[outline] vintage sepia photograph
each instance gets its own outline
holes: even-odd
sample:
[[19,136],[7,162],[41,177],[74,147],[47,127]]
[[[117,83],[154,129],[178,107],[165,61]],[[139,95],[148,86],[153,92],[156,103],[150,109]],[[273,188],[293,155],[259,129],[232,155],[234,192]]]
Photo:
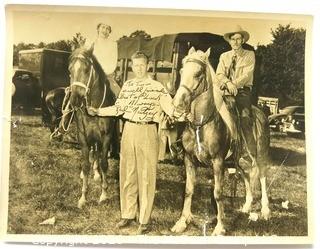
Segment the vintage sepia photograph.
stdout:
[[20,242],[44,240],[73,241],[91,242],[95,240],[111,243],[182,243],[203,244],[228,243],[311,244],[313,235],[313,211],[310,207],[310,170],[307,166],[306,138],[308,102],[305,97],[310,79],[310,57],[313,17],[309,15],[164,9],[30,5],[6,5],[7,42],[6,67],[11,73],[5,84],[5,116],[9,121],[4,134],[5,154],[3,181],[2,221],[6,240]]

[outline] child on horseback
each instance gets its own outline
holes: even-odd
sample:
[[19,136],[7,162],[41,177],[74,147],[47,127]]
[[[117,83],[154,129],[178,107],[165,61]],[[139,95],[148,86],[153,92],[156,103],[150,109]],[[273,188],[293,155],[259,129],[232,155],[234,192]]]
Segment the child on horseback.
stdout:
[[[117,65],[118,56],[117,43],[109,38],[110,34],[112,30],[110,26],[104,23],[99,23],[97,26],[97,36],[94,42],[86,40],[85,44],[82,46],[88,50],[92,50],[93,55],[94,55],[105,73],[110,84],[110,88],[114,96],[115,101],[121,89],[115,80],[115,72]],[[62,109],[63,111],[63,116],[60,122],[59,128],[50,137],[59,138],[67,131],[70,123],[72,118],[72,111],[69,105],[69,93],[67,88],[65,100],[64,98]],[[112,152],[113,157],[118,157],[119,145],[114,143],[113,147]],[[115,134],[115,138],[111,141],[117,143],[118,139],[118,134]],[[119,131],[116,132],[119,133]]]

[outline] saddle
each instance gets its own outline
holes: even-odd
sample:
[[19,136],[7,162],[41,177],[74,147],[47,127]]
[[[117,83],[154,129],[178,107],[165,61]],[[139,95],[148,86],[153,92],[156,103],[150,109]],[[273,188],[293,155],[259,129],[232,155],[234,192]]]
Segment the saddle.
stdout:
[[218,87],[219,85],[215,76],[215,72],[211,66],[209,66],[211,77],[213,82],[213,86],[212,86],[215,105],[222,119],[226,125],[230,133],[232,143],[226,156],[226,159],[232,155],[236,156],[240,155],[241,136],[240,135],[241,133],[240,120],[236,106],[234,97],[230,95],[226,95],[223,90]]

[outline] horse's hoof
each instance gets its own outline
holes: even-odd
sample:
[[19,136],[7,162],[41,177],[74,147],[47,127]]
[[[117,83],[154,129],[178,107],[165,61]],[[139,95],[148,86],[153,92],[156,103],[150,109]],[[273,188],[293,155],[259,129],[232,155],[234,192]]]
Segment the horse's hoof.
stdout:
[[251,205],[247,204],[244,204],[241,210],[242,213],[249,213],[251,210]]
[[99,199],[99,204],[104,204],[102,203],[106,202],[107,198],[107,195],[105,194],[101,194],[100,198]]
[[246,214],[250,213],[251,209],[251,202],[249,201],[250,202],[245,202],[245,204],[243,204],[241,211],[242,213],[246,213]]
[[177,221],[175,225],[171,228],[171,232],[176,233],[181,233],[185,231],[187,227],[187,226],[186,222],[182,221],[178,220],[180,221]]
[[212,236],[218,236],[225,235],[225,231],[226,232],[223,226],[219,225],[217,225],[214,230],[212,234]]
[[269,207],[265,207],[261,209],[261,218],[263,218],[265,220],[269,220],[271,215],[271,211],[270,211]]
[[95,172],[94,175],[94,181],[98,183],[102,182],[101,181],[101,177],[99,173],[97,172]]
[[86,202],[87,201],[83,198],[81,198],[78,202],[78,208],[81,209],[85,206]]

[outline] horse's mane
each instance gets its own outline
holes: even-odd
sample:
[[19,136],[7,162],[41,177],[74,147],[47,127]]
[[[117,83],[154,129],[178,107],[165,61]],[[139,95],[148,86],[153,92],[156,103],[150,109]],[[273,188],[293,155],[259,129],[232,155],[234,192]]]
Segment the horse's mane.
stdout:
[[72,52],[72,53],[69,58],[69,67],[72,67],[76,59],[79,59],[79,55],[83,56],[86,61],[90,62],[90,60],[92,61],[94,69],[95,69],[99,76],[99,81],[102,83],[107,84],[108,88],[109,86],[109,82],[103,69],[100,64],[96,58],[93,54],[93,50],[92,49],[88,49],[81,47],[76,49]]

